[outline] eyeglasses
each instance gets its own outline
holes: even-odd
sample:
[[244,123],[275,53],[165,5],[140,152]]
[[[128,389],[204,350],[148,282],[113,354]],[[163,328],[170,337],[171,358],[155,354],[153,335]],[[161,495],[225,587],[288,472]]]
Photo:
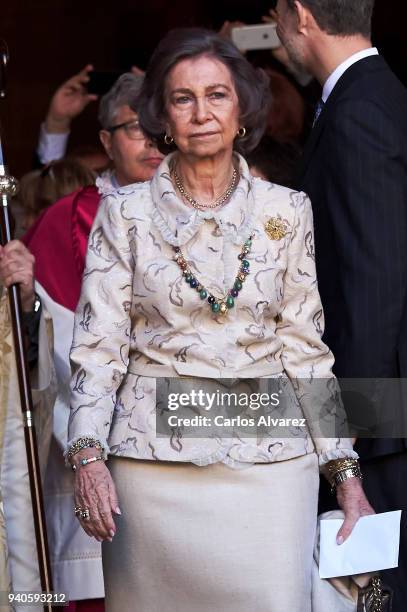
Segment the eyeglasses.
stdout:
[[124,129],[128,137],[133,140],[138,140],[145,139],[145,136],[141,128],[138,120],[131,120],[105,129],[109,132],[113,133],[119,129]]

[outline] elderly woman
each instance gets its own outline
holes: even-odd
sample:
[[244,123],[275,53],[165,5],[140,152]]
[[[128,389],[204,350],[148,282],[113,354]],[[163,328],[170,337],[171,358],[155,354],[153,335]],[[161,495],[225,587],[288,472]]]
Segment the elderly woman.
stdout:
[[[328,465],[346,518],[337,538],[346,538],[360,515],[373,512],[363,492],[357,461],[349,438],[324,438],[313,413],[318,407],[295,397],[294,388],[302,377],[326,379],[334,383],[332,372],[333,356],[322,342],[323,320],[315,273],[311,204],[306,196],[252,177],[240,152],[251,151],[261,136],[268,107],[267,83],[229,42],[208,31],[189,29],[170,32],[152,56],[139,101],[139,119],[145,132],[173,151],[162,162],[151,182],[119,189],[103,200],[91,232],[71,354],[73,374],[67,459],[75,470],[75,512],[86,533],[105,543],[102,547],[107,610],[147,612],[310,611],[311,564],[317,513],[319,467]],[[278,379],[292,399],[293,412],[313,425],[301,435],[253,438],[212,436],[188,438],[186,429],[175,426],[167,437],[155,431],[156,377],[187,381],[258,377]]]
[[[45,373],[49,390],[52,382],[50,363],[55,367],[58,385],[58,394],[53,413],[53,432],[44,483],[44,493],[54,586],[57,591],[66,592],[71,601],[81,601],[82,606],[93,605],[86,600],[104,597],[104,591],[100,543],[87,537],[72,514],[73,496],[73,474],[65,468],[62,452],[66,445],[69,410],[69,350],[72,342],[74,311],[78,302],[88,235],[102,195],[120,186],[150,179],[164,157],[139,128],[137,108],[129,108],[140,92],[143,77],[127,73],[120,77],[112,88],[100,101],[99,116],[101,127],[100,137],[113,167],[97,179],[97,187],[91,186],[78,190],[49,207],[24,238],[25,245],[15,240],[0,249],[0,285],[20,284],[22,304],[32,341],[29,354],[34,362],[39,352],[38,371]],[[5,368],[3,379],[0,373],[0,397],[3,413],[7,415],[7,430],[1,468],[1,477],[8,534],[9,560],[14,590],[39,590],[39,581],[36,556],[31,554],[35,542],[32,523],[24,518],[31,510],[25,458],[23,424],[18,402],[13,397],[11,389],[17,386],[16,375]],[[10,327],[3,300],[0,304],[0,328],[4,333],[2,337],[3,360],[10,359],[11,344]],[[51,314],[54,332],[52,356],[48,354],[48,341],[43,323]],[[45,431],[36,425],[42,439]],[[45,383],[40,396],[49,397],[45,392]]]
[[137,107],[130,108],[130,104],[137,98],[144,78],[127,72],[119,77],[109,92],[102,97],[99,107],[100,139],[106,152],[112,163],[111,168],[105,171],[96,180],[96,186],[89,186],[62,199],[48,210],[23,239],[26,245],[36,258],[36,279],[54,301],[74,312],[78,302],[85,259],[88,236],[102,196],[121,186],[150,179],[161,162],[163,157],[151,140],[146,138],[139,125]]

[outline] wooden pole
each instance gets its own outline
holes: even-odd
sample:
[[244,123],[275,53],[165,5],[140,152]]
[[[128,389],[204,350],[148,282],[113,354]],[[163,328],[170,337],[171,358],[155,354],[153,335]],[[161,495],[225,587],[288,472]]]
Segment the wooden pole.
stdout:
[[[19,285],[13,285],[8,290],[12,328],[21,405],[24,422],[24,431],[32,505],[37,548],[41,588],[43,593],[52,593],[53,589],[44,509],[36,434],[33,419],[33,408],[28,363],[24,341],[24,333]],[[17,191],[17,181],[7,174],[3,159],[2,145],[0,139],[0,218],[1,242],[3,246],[11,240],[10,217],[8,203],[8,198],[13,196]],[[1,40],[0,45],[0,99],[5,97],[5,71],[8,60],[8,53],[6,44]],[[51,612],[54,608],[51,602],[46,602],[43,609]]]

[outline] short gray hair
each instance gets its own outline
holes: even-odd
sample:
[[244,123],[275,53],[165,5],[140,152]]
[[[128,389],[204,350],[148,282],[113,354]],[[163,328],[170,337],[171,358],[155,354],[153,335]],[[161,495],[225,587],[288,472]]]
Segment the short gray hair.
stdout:
[[138,107],[137,99],[140,92],[144,77],[130,73],[123,73],[117,80],[109,91],[100,100],[98,116],[100,123],[103,129],[107,129],[113,125],[117,113],[120,107],[126,105],[130,106],[133,110]]

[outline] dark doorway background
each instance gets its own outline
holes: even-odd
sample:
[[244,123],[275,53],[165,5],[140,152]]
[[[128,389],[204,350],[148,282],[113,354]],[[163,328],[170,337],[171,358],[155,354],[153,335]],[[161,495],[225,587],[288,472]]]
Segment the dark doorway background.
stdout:
[[[179,26],[205,26],[219,28],[225,19],[239,19],[248,23],[256,23],[272,4],[274,0],[174,0],[170,2],[163,0],[34,0],[13,0],[2,4],[0,35],[7,41],[11,57],[8,75],[8,99],[1,103],[0,110],[6,159],[12,173],[18,176],[30,170],[40,124],[44,117],[50,97],[57,86],[88,63],[92,63],[98,71],[123,71],[134,65],[145,68],[151,53],[158,41],[169,29]],[[404,0],[376,0],[374,24],[374,40],[389,63],[402,80],[407,84],[407,37],[405,33],[407,10]],[[96,104],[92,104],[75,123],[71,140],[72,145],[95,143],[97,136]]]

